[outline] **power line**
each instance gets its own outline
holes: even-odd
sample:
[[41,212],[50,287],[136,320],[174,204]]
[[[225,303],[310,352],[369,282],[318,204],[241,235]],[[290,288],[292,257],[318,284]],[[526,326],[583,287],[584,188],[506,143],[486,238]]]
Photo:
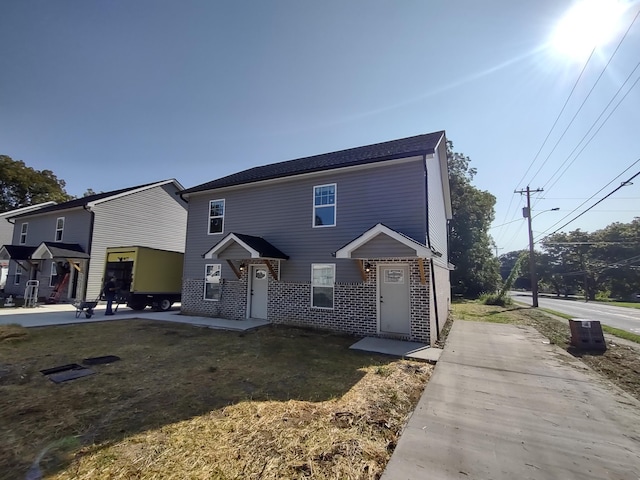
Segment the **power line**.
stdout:
[[569,95],[565,101],[563,106],[556,118],[534,158],[527,169],[525,173],[522,177],[517,183],[520,184],[526,177],[528,173],[535,163],[542,150],[546,144],[567,106],[581,79],[597,47],[594,47],[584,65],[569,94]]
[[[638,77],[629,89],[610,112],[591,137],[582,147],[570,163],[566,166],[564,170],[548,187],[550,190],[568,170],[577,159],[596,136],[609,119],[628,95],[638,83],[640,81],[640,77]],[[640,61],[629,75],[607,105],[602,111],[598,117],[562,164],[555,171],[544,186],[546,187],[553,178],[563,167],[571,157],[576,150],[589,134],[614,100],[631,77],[640,66]]]
[[[596,48],[595,46],[591,52],[584,65],[569,94],[555,120],[548,132],[539,149],[520,180],[517,183],[517,185],[521,184],[533,166],[547,142],[566,108],[582,77],[589,63],[595,52]],[[514,197],[512,195],[503,220],[505,222],[509,216]],[[502,231],[497,234],[501,235]]]
[[[548,236],[552,235],[556,233],[586,213],[594,207],[606,199],[625,186],[627,186],[635,178],[640,175],[640,171],[639,171],[626,181],[621,183],[619,186],[604,197],[569,221],[553,232],[547,235]],[[637,163],[640,159],[639,160],[634,163]]]
[[571,215],[601,192],[624,174],[629,170],[635,166],[639,161],[640,163],[640,158],[633,163],[624,170],[596,192],[566,215],[550,227],[548,228],[550,229],[554,227],[565,219]]
[[[564,137],[567,132],[584,106],[594,90],[600,81],[619,49],[621,45],[624,41],[633,25],[640,14],[640,10],[639,10],[627,29],[618,44],[605,66],[603,68],[598,77],[586,96],[562,133],[553,147],[551,151],[547,156],[542,164],[528,183],[532,182],[540,172]],[[592,52],[592,55],[595,50],[595,46]],[[619,90],[614,97],[618,94]],[[608,106],[605,107],[605,111]]]

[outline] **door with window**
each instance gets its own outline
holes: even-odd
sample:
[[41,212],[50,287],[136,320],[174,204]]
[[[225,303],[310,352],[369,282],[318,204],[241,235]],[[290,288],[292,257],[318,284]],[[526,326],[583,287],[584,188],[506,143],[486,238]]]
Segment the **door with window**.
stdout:
[[379,286],[379,303],[380,329],[381,333],[386,333],[407,335],[410,334],[410,310],[409,269],[408,265],[381,265],[378,270],[379,274],[378,284]]
[[250,277],[248,282],[249,294],[249,307],[248,318],[267,319],[268,281],[268,271],[266,265],[251,265],[249,272]]

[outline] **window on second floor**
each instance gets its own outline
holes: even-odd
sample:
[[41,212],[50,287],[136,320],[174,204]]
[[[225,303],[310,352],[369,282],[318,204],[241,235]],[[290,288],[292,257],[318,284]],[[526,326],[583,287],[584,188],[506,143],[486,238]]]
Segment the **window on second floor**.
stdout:
[[224,219],[225,201],[226,200],[222,199],[210,201],[209,210],[209,224],[208,233],[213,234],[222,233],[224,228]]
[[21,281],[22,269],[20,266],[21,265],[16,264],[15,274],[14,279],[14,285],[20,285]]
[[21,244],[25,244],[27,240],[28,223],[22,223],[21,226],[19,243]]
[[61,242],[63,238],[65,219],[64,217],[59,217],[61,218],[57,218],[56,222],[55,241],[57,242]]
[[337,204],[336,191],[336,184],[328,184],[326,185],[314,186],[313,221],[313,227],[328,227],[336,225],[336,208]]

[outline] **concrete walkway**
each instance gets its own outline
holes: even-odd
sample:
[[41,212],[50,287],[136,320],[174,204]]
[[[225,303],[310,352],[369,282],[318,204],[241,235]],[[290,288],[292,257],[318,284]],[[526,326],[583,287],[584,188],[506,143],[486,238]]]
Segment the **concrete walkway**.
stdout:
[[442,355],[382,477],[383,480],[515,479],[640,480],[640,403],[611,384],[560,348],[552,346],[534,328],[500,324],[458,321],[454,323]]
[[104,316],[105,305],[98,305],[95,310],[95,314],[88,320],[82,312],[77,319],[75,306],[68,304],[57,304],[55,305],[44,305],[32,308],[0,308],[0,324],[18,324],[25,327],[33,327],[109,321],[113,321],[136,318],[143,319],[168,321],[196,325],[216,329],[243,331],[254,329],[269,324],[267,320],[255,319],[247,319],[238,321],[216,318],[182,315],[179,308],[175,306],[168,312],[159,312],[148,309],[141,311],[134,311],[125,306],[121,305],[113,316]]

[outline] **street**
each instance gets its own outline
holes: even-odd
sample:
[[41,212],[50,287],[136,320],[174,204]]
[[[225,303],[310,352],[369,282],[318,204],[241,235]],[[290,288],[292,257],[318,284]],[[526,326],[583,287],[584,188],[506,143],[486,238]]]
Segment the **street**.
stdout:
[[[627,308],[614,306],[596,302],[585,302],[584,300],[557,298],[553,298],[540,296],[538,302],[540,308],[544,308],[570,315],[577,319],[596,320],[606,325],[640,335],[640,309]],[[531,305],[531,292],[518,292],[512,291],[510,294],[514,301]]]

